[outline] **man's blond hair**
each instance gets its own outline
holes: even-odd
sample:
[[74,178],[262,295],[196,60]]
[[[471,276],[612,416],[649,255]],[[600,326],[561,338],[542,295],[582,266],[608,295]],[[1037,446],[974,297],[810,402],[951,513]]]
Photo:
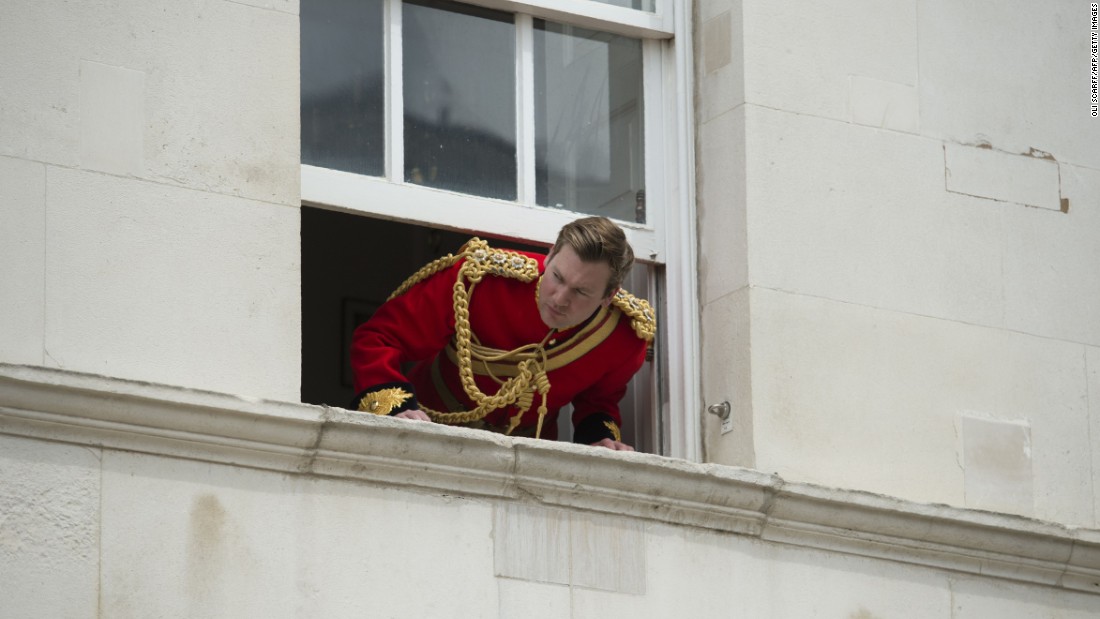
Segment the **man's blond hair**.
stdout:
[[547,258],[551,258],[565,245],[570,246],[581,260],[587,262],[605,262],[611,268],[611,275],[603,297],[608,297],[618,289],[629,272],[634,262],[634,253],[622,229],[606,217],[597,216],[577,219],[562,228]]

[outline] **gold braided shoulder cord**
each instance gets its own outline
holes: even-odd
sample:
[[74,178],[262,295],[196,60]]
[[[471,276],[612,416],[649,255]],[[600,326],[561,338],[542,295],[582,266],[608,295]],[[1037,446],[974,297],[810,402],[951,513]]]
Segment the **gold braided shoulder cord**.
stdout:
[[620,288],[613,297],[613,304],[625,314],[631,317],[631,325],[637,336],[647,342],[651,342],[654,338],[656,331],[656,314],[651,305],[644,299],[639,298]]
[[[453,303],[456,327],[456,346],[460,379],[466,393],[477,405],[473,410],[461,412],[441,412],[421,407],[433,421],[446,424],[458,424],[481,420],[491,411],[517,404],[518,413],[511,418],[507,431],[508,435],[517,427],[523,415],[532,405],[535,390],[539,392],[541,399],[536,437],[540,434],[543,420],[547,412],[546,397],[550,387],[545,368],[545,351],[541,344],[524,346],[501,354],[489,355],[479,350],[475,353],[471,344],[472,334],[469,321],[469,302],[474,288],[488,273],[513,278],[528,283],[538,278],[538,272],[536,260],[508,251],[491,249],[485,241],[475,238],[470,240],[457,255],[449,255],[429,263],[404,282],[389,298],[396,297],[424,279],[457,263],[462,258],[466,259],[456,278],[453,288]],[[517,361],[517,375],[503,382],[496,393],[491,396],[484,394],[475,383],[471,360],[476,356],[481,361]]]

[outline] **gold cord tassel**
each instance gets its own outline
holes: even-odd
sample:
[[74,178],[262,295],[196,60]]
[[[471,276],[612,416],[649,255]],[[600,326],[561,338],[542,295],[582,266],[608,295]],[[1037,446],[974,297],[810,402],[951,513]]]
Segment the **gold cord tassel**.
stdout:
[[546,403],[547,394],[550,388],[550,384],[545,370],[541,370],[536,377],[537,387],[541,397],[540,404],[538,411],[538,419],[536,429],[535,438],[540,438],[544,419],[548,411]]

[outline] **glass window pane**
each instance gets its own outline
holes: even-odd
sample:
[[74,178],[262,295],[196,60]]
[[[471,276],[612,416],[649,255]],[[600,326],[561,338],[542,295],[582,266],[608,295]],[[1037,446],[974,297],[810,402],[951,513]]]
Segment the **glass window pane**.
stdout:
[[310,0],[301,4],[301,125],[302,163],[362,174],[379,176],[384,174],[384,72],[382,0]]
[[655,0],[591,0],[593,1],[601,3],[650,12],[655,12]]
[[512,200],[516,199],[515,30],[513,15],[450,2],[417,0],[403,3],[403,29],[405,141],[405,180],[411,183],[493,198]]
[[537,202],[541,205],[606,216],[625,221],[645,222],[644,143],[642,73],[642,49],[640,40],[535,19],[535,101]]

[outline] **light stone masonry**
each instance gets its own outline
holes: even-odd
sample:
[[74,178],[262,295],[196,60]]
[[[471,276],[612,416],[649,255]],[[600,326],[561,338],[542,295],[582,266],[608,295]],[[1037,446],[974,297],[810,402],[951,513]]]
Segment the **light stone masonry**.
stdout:
[[1005,324],[1006,328],[1051,338],[1084,343],[1095,346],[1100,345],[1100,209],[1100,170],[1060,163],[1062,194],[1068,204],[1068,212],[1064,213],[1028,208],[1003,208]]
[[881,2],[874,0],[832,0],[810,3],[771,2],[764,0],[745,0],[743,12],[745,98],[748,103],[789,112],[846,121],[850,118],[850,75],[910,86],[917,85],[918,63],[917,1]]
[[75,619],[95,619],[101,616],[98,611],[100,540],[101,451],[93,447],[28,440],[0,434],[0,581],[4,592],[0,612],[2,617],[63,617]]
[[1082,595],[1059,596],[1048,588],[1036,586],[1013,587],[993,580],[962,576],[953,576],[949,580],[952,603],[951,619],[1094,619],[1100,612],[1100,608],[1089,597]]
[[851,78],[851,122],[858,124],[916,134],[919,130],[918,88],[908,85],[854,75]]
[[[916,500],[972,506],[965,492],[966,463],[956,436],[956,415],[977,413],[990,420],[1030,423],[1033,503],[1012,505],[1021,514],[1078,526],[1095,527],[1092,462],[1083,346],[1077,344],[756,288],[751,299],[753,419],[758,469],[777,472],[787,478],[888,494],[903,481],[907,496]],[[983,462],[978,474],[991,475]],[[755,346],[755,341],[768,341],[768,347]]]
[[521,617],[525,619],[559,619],[571,617],[572,589],[564,585],[553,585],[529,581],[500,578],[497,582],[499,594],[499,617],[503,619],[509,617]]
[[702,275],[700,295],[703,303],[709,303],[749,284],[749,265],[745,258],[748,251],[748,226],[746,205],[745,150],[745,106],[740,106],[710,121],[701,127],[699,139],[700,160],[697,173],[699,181],[700,206],[698,211],[699,227],[699,270]]
[[705,136],[712,131],[704,128],[706,124],[726,114],[745,102],[744,62],[745,58],[741,2],[708,3],[715,6],[710,10],[725,9],[713,15],[704,15],[699,39],[697,45],[700,51],[696,61],[696,79],[701,95],[698,100],[700,136]]
[[43,164],[0,156],[0,202],[3,206],[0,218],[0,362],[35,364],[43,364],[43,335],[45,327],[44,307],[45,301],[45,226],[46,170]]
[[113,174],[139,176],[144,172],[143,147],[145,84],[144,72],[87,61],[80,61],[80,134],[80,168]]
[[113,4],[16,1],[5,9],[21,18],[0,23],[0,82],[19,86],[0,89],[0,154],[73,167],[79,166],[285,205],[299,204],[299,98],[297,2],[259,2],[279,11],[228,1],[182,4],[176,2],[128,0]]
[[[1001,213],[983,201],[944,192],[942,144],[922,137],[749,106],[746,117],[747,152],[753,153],[747,162],[748,258],[751,285],[910,313],[1001,327],[1003,316]],[[709,230],[703,234],[720,235],[723,230]]]
[[1009,153],[1027,153],[1034,149],[1052,154],[1059,162],[1100,169],[1100,124],[1090,117],[1087,98],[1088,76],[1088,2],[1062,1],[1039,3],[1020,1],[998,4],[944,0],[921,0],[918,13],[920,44],[920,101],[922,134],[952,143],[969,144],[984,142]]
[[1034,510],[1034,490],[1030,426],[1026,420],[1016,421],[987,420],[977,416],[961,415],[958,421],[958,432],[962,443],[959,449],[963,468],[965,504],[970,507],[1007,513],[1028,514]]
[[[492,569],[490,505],[457,497],[428,496],[331,480],[279,474],[239,467],[109,451],[104,457],[102,555],[103,612],[104,616],[249,617],[347,616],[352,608],[358,615],[375,616],[494,617],[497,594]],[[429,582],[432,595],[423,594]]]
[[708,413],[704,418],[704,452],[707,460],[731,465],[753,467],[755,462],[753,415],[751,361],[751,328],[749,308],[750,289],[743,288],[707,304],[702,309],[702,339],[713,345],[709,363],[702,365],[701,372],[703,402],[709,405],[726,401],[731,404],[731,431],[721,433],[722,420]]
[[49,168],[47,202],[45,345],[47,366],[293,401],[299,398],[300,354],[297,339],[286,334],[300,333],[299,210],[204,192],[68,169]]
[[[1090,444],[1095,446],[1100,440],[1100,347],[1086,347],[1086,364],[1088,388],[1087,395],[1089,410],[1089,430]],[[1091,490],[1094,498],[1093,516],[1096,522],[1100,522],[1100,450],[1094,447],[1091,452],[1092,466]]]
[[[0,500],[40,510],[16,531],[50,535],[48,544],[77,544],[89,562],[66,561],[68,594],[30,597],[23,588],[4,600],[15,616],[82,616],[65,610],[79,603],[106,616],[220,617],[403,616],[510,618],[527,604],[536,618],[690,616],[694,618],[844,616],[1065,617],[1083,619],[1100,611],[1100,533],[1032,520],[785,481],[756,471],[524,439],[297,404],[248,400],[233,396],[6,364],[0,370]],[[14,545],[0,536],[7,565],[41,565],[41,545]],[[570,586],[537,582],[554,571],[572,580]],[[41,502],[44,487],[66,500]],[[501,576],[501,567],[530,571]],[[570,564],[546,564],[554,555]]]

